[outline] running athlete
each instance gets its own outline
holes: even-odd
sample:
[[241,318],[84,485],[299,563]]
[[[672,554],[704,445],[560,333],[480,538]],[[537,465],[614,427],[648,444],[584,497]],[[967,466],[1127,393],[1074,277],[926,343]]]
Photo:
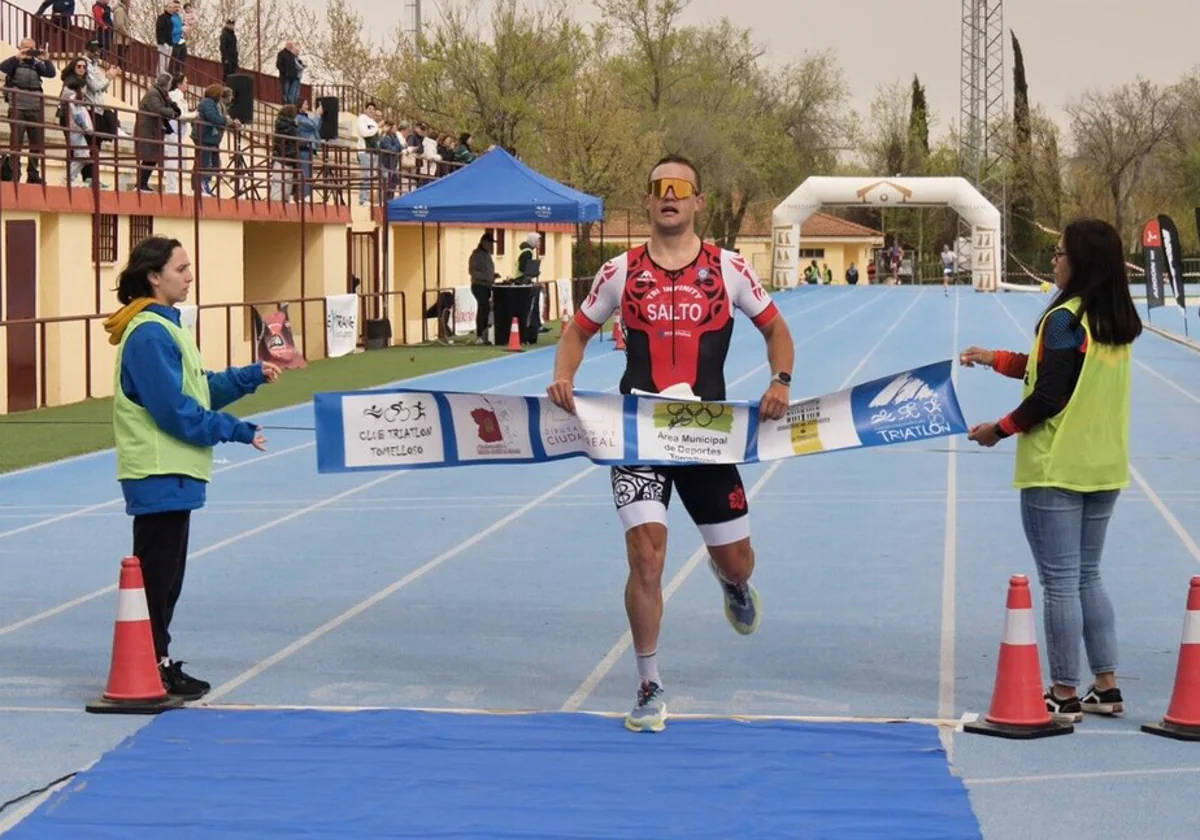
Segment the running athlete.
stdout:
[[[658,393],[684,385],[701,400],[725,400],[724,365],[733,329],[733,308],[741,309],[765,337],[771,380],[759,406],[762,418],[782,419],[788,407],[794,348],[789,328],[742,256],[702,241],[694,231],[695,215],[705,207],[699,172],[684,157],[668,156],[651,170],[645,203],[651,226],[650,241],[607,262],[596,275],[591,291],[563,335],[557,351],[553,382],[547,390],[553,403],[574,413],[573,381],[589,340],[618,310],[626,330],[627,362],[619,390]],[[656,659],[663,609],[661,584],[667,544],[667,510],[673,489],[699,530],[710,555],[709,566],[723,589],[725,617],[740,635],[755,633],[760,621],[759,594],[749,581],[754,567],[745,490],[736,465],[685,465],[661,467],[617,466],[611,472],[613,496],[625,536],[630,571],[625,590],[625,604],[633,640],[639,685],[635,704],[624,722],[633,731],[662,731],[666,718],[664,691]]]

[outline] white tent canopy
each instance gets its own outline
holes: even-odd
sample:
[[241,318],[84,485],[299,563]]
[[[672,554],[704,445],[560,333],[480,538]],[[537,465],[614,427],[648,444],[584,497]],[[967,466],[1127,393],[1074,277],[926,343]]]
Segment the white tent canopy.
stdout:
[[965,179],[957,177],[924,177],[900,178],[815,176],[807,179],[773,211],[772,223],[773,231],[772,278],[775,288],[795,287],[799,281],[801,224],[823,206],[866,206],[908,208],[949,206],[972,226],[971,268],[973,285],[977,291],[996,291],[1001,263],[1001,215],[998,209],[986,199]]

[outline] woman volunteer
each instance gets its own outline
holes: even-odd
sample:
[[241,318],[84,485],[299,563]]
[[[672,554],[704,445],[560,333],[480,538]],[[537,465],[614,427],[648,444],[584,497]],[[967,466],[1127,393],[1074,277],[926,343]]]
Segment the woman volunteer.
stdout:
[[[968,438],[988,447],[1016,433],[1015,486],[1020,489],[1022,520],[1044,592],[1043,618],[1052,686],[1045,693],[1046,708],[1058,720],[1080,721],[1084,712],[1113,715],[1123,713],[1123,699],[1116,683],[1117,648],[1114,611],[1100,577],[1099,567],[1107,526],[1121,488],[1128,487],[1132,344],[1143,328],[1131,297],[1119,233],[1104,221],[1085,219],[1069,224],[1055,250],[1053,264],[1057,294],[1039,321],[1030,355],[970,347],[960,355],[964,366],[985,365],[1006,376],[1024,379],[1023,402],[999,422],[976,425]],[[1078,695],[1081,636],[1094,680],[1081,699]]]
[[174,305],[186,300],[193,280],[188,255],[178,240],[157,236],[138,242],[119,277],[117,295],[123,307],[103,323],[111,344],[117,345],[113,417],[118,474],[129,515],[133,516],[133,554],[140,560],[159,671],[167,692],[189,701],[203,697],[210,685],[183,672],[181,662],[169,660],[169,625],[182,588],[188,543],[190,511],[204,507],[215,443],[245,442],[264,452],[266,441],[255,425],[218,410],[279,376],[279,368],[267,362],[217,373],[206,372],[192,333],[181,326],[181,313]]

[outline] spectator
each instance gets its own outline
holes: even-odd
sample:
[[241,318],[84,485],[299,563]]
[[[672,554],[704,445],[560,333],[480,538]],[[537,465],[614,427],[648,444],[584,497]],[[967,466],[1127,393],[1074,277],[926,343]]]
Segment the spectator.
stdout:
[[310,112],[309,102],[305,101],[296,116],[298,139],[298,155],[302,181],[303,185],[301,195],[307,198],[312,192],[312,162],[318,148],[321,144],[320,128],[323,117],[323,107],[319,102],[315,112]]
[[4,76],[4,85],[9,103],[9,116],[11,120],[9,170],[0,177],[4,180],[19,181],[21,148],[27,136],[30,154],[27,173],[27,182],[33,184],[43,183],[39,170],[41,158],[45,156],[45,113],[42,78],[54,78],[55,68],[51,62],[42,58],[43,54],[29,37],[19,42],[18,53],[0,63],[0,71]]
[[475,159],[475,155],[470,146],[472,135],[464,132],[460,135],[458,143],[453,155],[453,159],[458,162],[464,164],[472,163]]
[[151,88],[140,100],[135,128],[135,149],[139,166],[138,191],[151,191],[150,180],[153,173],[161,167],[164,154],[164,141],[170,121],[180,117],[180,111],[171,100],[169,93],[173,78],[170,74],[160,74]]
[[132,523],[132,553],[140,559],[146,603],[162,687],[171,695],[187,700],[200,699],[211,686],[185,673],[180,662],[169,659],[170,625],[184,580],[191,511],[204,507],[216,443],[240,442],[265,452],[266,441],[258,427],[219,410],[279,377],[278,367],[263,363],[217,373],[206,371],[193,335],[181,326],[178,304],[186,300],[193,280],[186,251],[178,241],[157,235],[137,243],[119,277],[117,295],[122,308],[103,323],[111,344],[116,346],[116,390],[112,409],[118,478]]
[[379,144],[379,150],[382,174],[382,188],[385,192],[385,198],[391,198],[397,194],[399,179],[398,171],[401,151],[404,143],[398,133],[395,124],[389,121],[383,124]]
[[50,19],[54,30],[54,38],[58,49],[65,51],[68,47],[68,39],[72,16],[74,15],[76,5],[75,0],[43,0],[34,15],[40,16],[50,10]]
[[114,23],[113,12],[110,5],[111,0],[95,0],[92,9],[92,13],[95,25],[96,36],[100,49],[111,56],[111,49]]
[[271,194],[274,200],[287,202],[289,192],[295,193],[295,179],[298,162],[298,139],[297,110],[296,105],[286,104],[281,107],[275,122],[272,143],[272,172],[279,172],[278,177],[272,176]]
[[119,0],[112,12],[116,46],[116,62],[118,67],[124,69],[130,40],[129,19],[129,0]]
[[[74,183],[76,177],[81,176],[86,186],[92,186],[91,182],[95,175],[92,163],[92,147],[91,136],[94,130],[92,117],[86,94],[86,82],[80,76],[73,76],[64,87],[63,96],[64,124],[67,128],[70,161],[68,167],[67,184]],[[106,189],[107,185],[100,184],[100,188]]]
[[[88,45],[86,77],[87,97],[93,109],[93,122],[97,133],[107,135],[116,135],[121,131],[115,109],[106,107],[106,95],[113,80],[122,73],[119,68],[113,67],[106,71],[101,63],[100,57],[102,46],[98,40],[91,40]],[[102,138],[92,137],[97,148],[101,148]]]
[[301,80],[305,66],[299,56],[300,50],[298,44],[289,40],[277,55],[276,66],[280,78],[283,91],[283,104],[298,104],[300,96]]
[[185,2],[182,7],[182,17],[183,29],[182,33],[184,42],[188,42],[194,40],[196,36],[196,29],[198,22],[198,16],[191,2]]
[[230,18],[226,20],[220,36],[220,52],[223,74],[223,81],[228,80],[229,76],[236,74],[240,65],[238,41],[237,35],[234,27],[236,22]]
[[164,11],[156,18],[156,43],[158,50],[158,71],[160,75],[168,72],[176,43],[175,26],[176,12],[179,8],[179,4],[174,0],[168,0],[164,5]]
[[231,123],[222,104],[227,89],[218,84],[213,84],[206,88],[197,110],[197,120],[193,123],[192,134],[193,143],[197,146],[199,159],[198,163],[201,176],[201,189],[207,195],[215,195],[213,180],[218,174],[221,168],[220,147],[225,132]]
[[369,205],[374,172],[377,164],[376,156],[379,143],[379,128],[376,121],[379,115],[376,104],[370,101],[357,120],[359,174],[360,176],[359,202],[362,207]]
[[845,275],[847,284],[856,286],[859,279],[859,273],[854,262],[851,262],[849,267],[847,270]]
[[186,96],[188,89],[186,77],[181,74],[177,74],[172,77],[171,89],[168,94],[171,101],[178,110],[180,115],[169,123],[170,130],[165,149],[165,167],[166,172],[164,189],[165,193],[183,192],[180,180],[185,154],[183,124],[193,122],[199,114],[188,109]]
[[469,258],[469,271],[471,290],[477,304],[476,331],[476,344],[492,344],[488,337],[488,328],[490,320],[492,288],[494,283],[500,276],[495,270],[493,257],[494,241],[493,234],[489,231],[481,236],[478,245]]

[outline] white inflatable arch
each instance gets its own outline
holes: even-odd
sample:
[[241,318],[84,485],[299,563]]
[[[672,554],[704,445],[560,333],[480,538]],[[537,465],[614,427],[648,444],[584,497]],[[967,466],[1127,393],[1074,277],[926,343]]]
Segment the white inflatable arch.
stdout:
[[1001,263],[1001,215],[998,209],[986,199],[965,179],[957,177],[917,177],[909,178],[831,177],[814,176],[807,179],[773,211],[772,223],[773,231],[772,284],[777,288],[790,288],[799,284],[800,262],[799,256],[801,224],[823,206],[864,206],[911,208],[948,205],[972,226],[971,269],[974,288],[978,291],[996,291]]

